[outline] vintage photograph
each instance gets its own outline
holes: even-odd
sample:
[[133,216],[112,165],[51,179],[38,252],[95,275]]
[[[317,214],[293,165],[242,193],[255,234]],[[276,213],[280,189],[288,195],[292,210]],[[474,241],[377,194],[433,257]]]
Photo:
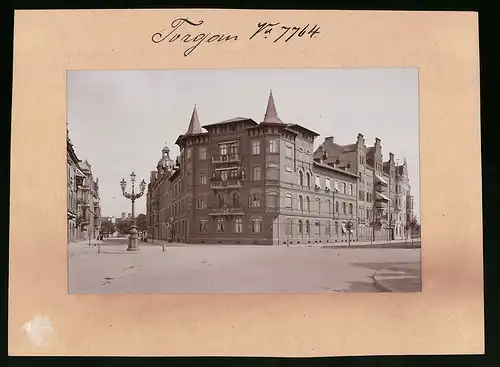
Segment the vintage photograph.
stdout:
[[67,71],[67,189],[68,291],[72,294],[195,293],[308,293],[421,292],[421,237],[420,236],[418,69],[413,68],[336,69],[189,70],[139,70]]

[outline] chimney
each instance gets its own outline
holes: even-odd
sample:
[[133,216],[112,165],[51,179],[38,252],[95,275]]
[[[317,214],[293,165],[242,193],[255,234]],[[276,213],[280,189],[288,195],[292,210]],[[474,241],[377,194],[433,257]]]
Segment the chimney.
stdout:
[[333,136],[329,136],[325,138],[324,143],[329,144],[333,144],[334,142],[334,138]]
[[358,143],[360,140],[364,139],[364,138],[363,134],[359,133],[358,132],[357,139]]
[[390,152],[389,155],[389,162],[394,163],[394,154]]
[[379,138],[375,138],[375,146],[380,145],[380,139]]

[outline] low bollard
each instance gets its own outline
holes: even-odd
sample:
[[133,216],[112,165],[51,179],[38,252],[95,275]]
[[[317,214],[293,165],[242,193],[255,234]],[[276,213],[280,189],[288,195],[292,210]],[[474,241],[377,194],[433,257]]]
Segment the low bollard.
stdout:
[[162,245],[162,251],[165,252],[165,245]]
[[101,249],[100,246],[97,246],[98,251],[96,252],[101,253]]

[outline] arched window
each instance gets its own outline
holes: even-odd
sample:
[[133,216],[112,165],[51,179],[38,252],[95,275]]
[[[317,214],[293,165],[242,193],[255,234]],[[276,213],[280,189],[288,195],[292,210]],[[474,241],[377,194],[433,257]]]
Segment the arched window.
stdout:
[[299,171],[299,185],[302,186],[303,186],[303,175],[302,171]]
[[262,220],[261,218],[253,218],[251,228],[253,233],[259,233],[261,232]]
[[346,204],[344,201],[342,204],[342,214],[346,214]]
[[286,193],[285,196],[285,207],[291,209],[292,207],[292,194],[290,193]]
[[329,215],[332,215],[332,203],[330,199],[327,199],[328,211]]
[[348,194],[351,195],[353,195],[353,185],[351,184],[349,184],[349,190]]
[[309,187],[310,187],[310,176],[308,172],[306,172],[306,186]]
[[346,193],[346,184],[344,181],[342,184],[342,193]]
[[303,232],[303,223],[301,219],[299,219],[298,222],[298,230],[299,234],[302,234]]
[[242,231],[242,219],[240,218],[236,218],[234,222],[234,232],[237,233],[241,233]]
[[338,223],[336,220],[334,223],[334,232],[337,236],[338,234]]
[[335,203],[335,212],[338,213],[339,213],[339,203],[337,200]]
[[239,202],[239,197],[238,192],[237,194],[236,192],[232,194],[232,206],[235,208],[239,207],[240,203]]
[[292,234],[292,219],[290,218],[288,218],[286,224],[286,232],[285,232],[287,236],[291,236]]
[[349,214],[351,214],[352,216],[353,212],[353,205],[351,202],[349,205]]
[[315,199],[316,201],[318,213],[321,213],[321,201],[319,197],[318,197]]
[[217,199],[218,205],[219,207],[223,207],[224,205],[224,195],[222,194],[218,194]]
[[314,231],[315,236],[320,236],[320,221],[318,220],[317,219],[314,223],[314,227],[315,231]]
[[306,210],[310,211],[310,199],[307,195],[306,198]]
[[309,234],[310,234],[310,224],[309,220],[306,220],[305,225],[306,233]]
[[299,207],[302,212],[303,210],[303,199],[302,195],[299,195]]
[[326,221],[325,230],[325,234],[329,236],[331,236],[331,225],[330,221]]

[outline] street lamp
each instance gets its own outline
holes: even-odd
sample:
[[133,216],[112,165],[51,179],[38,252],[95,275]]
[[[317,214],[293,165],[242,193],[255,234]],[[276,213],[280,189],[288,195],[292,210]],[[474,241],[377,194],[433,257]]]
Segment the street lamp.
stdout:
[[139,251],[138,238],[138,233],[137,228],[135,224],[135,201],[143,195],[146,187],[146,183],[143,178],[140,184],[140,192],[136,194],[134,188],[135,190],[135,183],[136,175],[133,171],[130,176],[132,185],[131,193],[127,193],[125,190],[127,185],[127,183],[124,178],[120,182],[120,184],[123,196],[132,201],[132,211],[131,215],[132,225],[129,231],[130,234],[129,239],[129,243],[127,251]]

